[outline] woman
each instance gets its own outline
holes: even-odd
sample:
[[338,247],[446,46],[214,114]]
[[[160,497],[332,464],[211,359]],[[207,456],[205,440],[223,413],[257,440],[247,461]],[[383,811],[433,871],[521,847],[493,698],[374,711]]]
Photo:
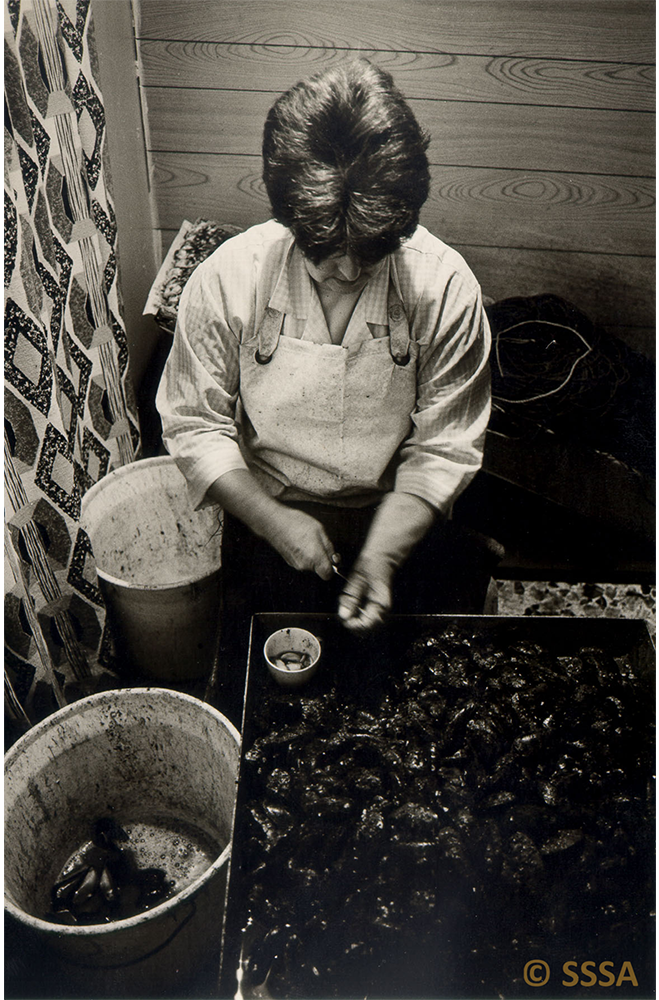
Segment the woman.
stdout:
[[[225,242],[194,271],[181,297],[176,335],[157,397],[166,445],[187,478],[194,504],[216,502],[226,511],[223,571],[243,575],[243,598],[226,599],[237,612],[243,600],[251,602],[250,611],[318,610],[337,600],[331,583],[341,589],[337,612],[348,628],[365,632],[379,623],[391,605],[394,576],[416,547],[423,556],[400,594],[415,592],[409,610],[447,610],[453,583],[437,544],[447,545],[444,524],[455,500],[479,468],[489,411],[489,332],[477,282],[460,256],[417,224],[429,190],[428,140],[388,73],[364,60],[356,60],[297,84],[276,101],[266,119],[263,144],[264,179],[274,218]],[[345,578],[332,577],[338,563]]]

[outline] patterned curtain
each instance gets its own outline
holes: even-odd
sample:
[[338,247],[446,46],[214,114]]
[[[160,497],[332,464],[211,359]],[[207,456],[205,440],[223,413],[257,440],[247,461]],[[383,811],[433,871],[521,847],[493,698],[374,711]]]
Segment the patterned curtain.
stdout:
[[110,470],[135,459],[140,444],[138,425],[128,374],[128,351],[116,280],[116,224],[110,195],[103,99],[100,88],[89,0],[5,0],[5,450],[5,707],[11,735],[108,680],[102,666],[108,662],[103,609],[88,539],[77,524],[82,494]]

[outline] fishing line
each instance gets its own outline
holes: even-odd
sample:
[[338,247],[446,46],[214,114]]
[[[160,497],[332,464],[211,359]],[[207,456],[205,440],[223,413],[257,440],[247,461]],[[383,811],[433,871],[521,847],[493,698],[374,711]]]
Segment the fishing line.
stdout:
[[559,386],[545,392],[526,399],[509,399],[496,395],[492,397],[500,402],[514,404],[527,404],[546,398],[559,392],[570,382],[579,363],[592,353],[593,348],[577,330],[564,324],[543,320],[528,319],[519,322],[497,332],[495,342],[495,353],[498,370],[502,378],[506,377],[503,370],[500,353],[500,341],[502,336],[519,327],[540,322],[544,325],[566,330],[576,335],[584,345],[586,349],[572,364],[567,376]]

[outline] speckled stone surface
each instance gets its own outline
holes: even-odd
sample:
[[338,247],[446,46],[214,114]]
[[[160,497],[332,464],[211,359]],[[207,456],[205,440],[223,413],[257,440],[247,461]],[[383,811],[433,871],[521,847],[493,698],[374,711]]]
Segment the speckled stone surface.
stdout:
[[646,620],[652,635],[656,635],[656,587],[645,584],[633,584],[583,583],[571,584],[559,582],[498,580],[496,584],[498,613],[504,615],[554,615],[570,617],[600,617],[642,619]]

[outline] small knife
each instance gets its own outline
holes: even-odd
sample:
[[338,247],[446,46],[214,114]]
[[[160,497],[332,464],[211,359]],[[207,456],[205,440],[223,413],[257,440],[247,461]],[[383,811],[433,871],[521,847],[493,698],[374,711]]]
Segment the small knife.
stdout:
[[336,564],[333,563],[332,566],[333,572],[339,577],[348,583],[348,579],[344,574],[340,572]]

